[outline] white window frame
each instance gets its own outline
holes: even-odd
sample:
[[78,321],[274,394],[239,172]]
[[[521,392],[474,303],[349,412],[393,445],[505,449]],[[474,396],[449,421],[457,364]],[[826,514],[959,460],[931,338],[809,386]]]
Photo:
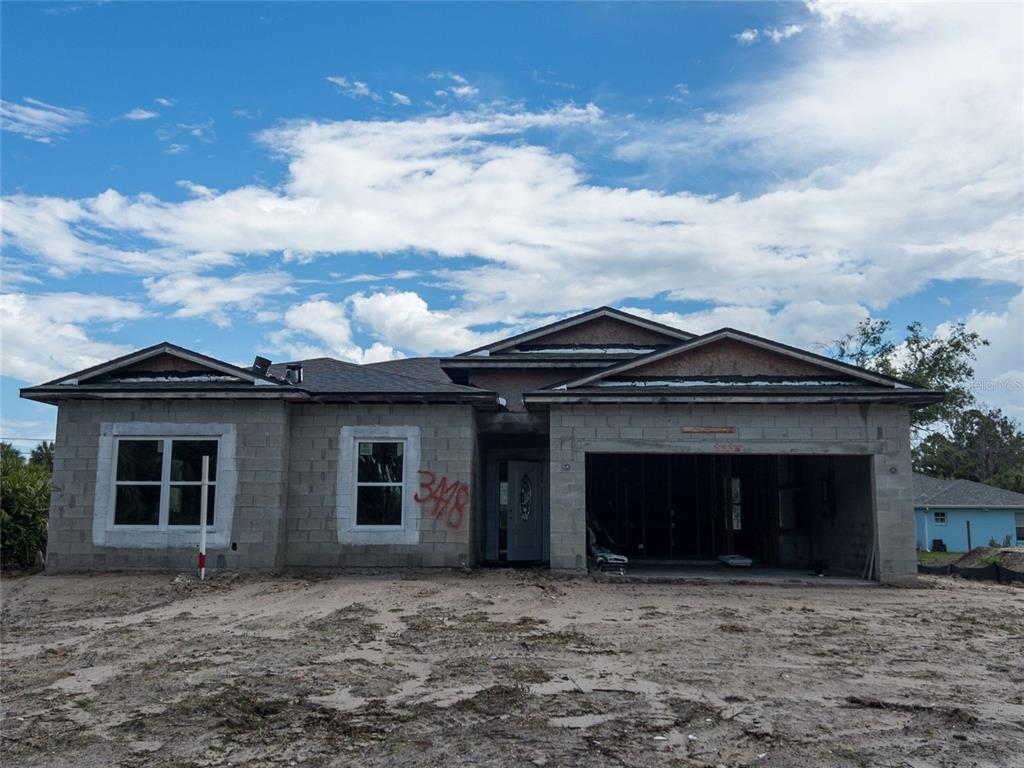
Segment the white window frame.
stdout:
[[[202,486],[202,481],[174,481],[170,480],[173,442],[186,440],[195,441],[201,440],[217,443],[217,457],[220,457],[220,436],[207,437],[199,435],[189,436],[132,436],[116,437],[114,447],[114,464],[113,491],[114,501],[110,506],[110,525],[119,530],[126,530],[130,529],[147,531],[160,530],[199,530],[200,525],[171,525],[169,519],[171,488],[175,486]],[[161,479],[157,481],[117,480],[117,462],[121,444],[127,442],[145,442],[162,441],[162,456]],[[160,488],[160,495],[157,524],[117,524],[116,519],[116,491],[119,486],[154,486]],[[214,494],[214,524],[206,526],[208,531],[215,529],[217,521],[216,508],[217,490]],[[212,479],[208,484],[216,489],[218,483]]]
[[946,510],[933,510],[932,517],[934,525],[943,526],[947,525],[948,520],[948,516]]
[[[230,544],[237,481],[235,424],[227,424],[126,422],[101,424],[97,460],[97,473],[93,517],[93,544],[97,546],[142,548],[193,547],[198,545],[200,525],[168,525],[170,488],[175,485],[201,485],[195,481],[170,481],[170,461],[169,440],[210,440],[218,443],[217,470],[213,525],[207,526],[207,549],[227,548]],[[121,440],[165,440],[161,480],[144,482],[118,481],[116,476],[118,447]],[[115,525],[116,488],[121,485],[161,485],[161,493],[159,521],[157,525]]]
[[[407,510],[405,500],[405,469],[407,445],[407,439],[377,439],[361,438],[355,440],[356,451],[355,484],[355,530],[402,530],[405,517]],[[358,468],[359,446],[363,444],[389,444],[402,446],[402,456],[403,476],[400,482],[376,482],[358,481]],[[401,499],[400,521],[397,525],[377,524],[359,524],[358,519],[358,507],[359,489],[365,487],[396,487],[402,488]]]
[[[339,544],[352,544],[414,545],[419,543],[420,513],[414,498],[420,466],[420,428],[413,426],[368,426],[342,426],[339,437],[339,455],[337,485],[337,530]],[[403,443],[402,502],[402,521],[400,525],[357,524],[358,490],[360,486],[395,485],[399,483],[358,483],[358,443]]]

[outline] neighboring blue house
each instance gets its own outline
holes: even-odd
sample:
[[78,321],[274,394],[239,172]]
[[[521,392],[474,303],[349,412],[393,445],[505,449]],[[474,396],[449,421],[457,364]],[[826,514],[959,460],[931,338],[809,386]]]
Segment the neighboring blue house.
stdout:
[[965,479],[945,480],[915,473],[913,478],[915,501],[915,511],[918,548],[931,551],[936,540],[941,540],[950,552],[965,552],[974,547],[987,546],[992,538],[1001,545],[1009,535],[1011,546],[1024,546],[1024,494],[1008,491]]

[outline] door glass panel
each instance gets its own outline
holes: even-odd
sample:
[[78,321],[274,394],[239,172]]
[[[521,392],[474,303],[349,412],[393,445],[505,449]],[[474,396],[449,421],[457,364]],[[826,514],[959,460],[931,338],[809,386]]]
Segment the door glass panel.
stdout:
[[523,475],[520,482],[520,495],[519,502],[521,519],[525,521],[529,519],[532,511],[532,484],[528,475]]

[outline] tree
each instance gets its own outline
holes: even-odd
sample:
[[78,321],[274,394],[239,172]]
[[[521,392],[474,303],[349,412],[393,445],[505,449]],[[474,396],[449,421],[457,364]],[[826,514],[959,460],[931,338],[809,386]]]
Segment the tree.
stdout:
[[5,442],[0,442],[0,465],[5,468],[9,465],[13,466],[14,464],[23,463],[23,459],[20,453],[14,447],[11,443]]
[[45,552],[46,544],[50,488],[50,470],[40,463],[26,463],[18,452],[8,443],[0,443],[0,553],[5,567],[28,567],[35,563],[36,552]]
[[914,467],[926,474],[947,479],[964,478],[1019,492],[1024,492],[1024,434],[1015,422],[998,409],[982,410],[974,408],[957,415],[949,426],[948,433],[934,433],[927,436],[914,450]]
[[975,405],[975,399],[969,387],[974,375],[973,365],[977,349],[989,343],[976,332],[968,331],[963,323],[956,324],[946,334],[926,336],[920,322],[915,321],[906,326],[907,337],[899,344],[890,339],[890,321],[868,318],[859,323],[855,331],[834,342],[834,356],[838,359],[918,386],[946,392],[944,402],[911,411],[911,426],[918,438],[939,426],[948,428],[958,415]]
[[29,463],[45,467],[52,475],[55,444],[53,441],[41,441],[32,451],[29,459]]

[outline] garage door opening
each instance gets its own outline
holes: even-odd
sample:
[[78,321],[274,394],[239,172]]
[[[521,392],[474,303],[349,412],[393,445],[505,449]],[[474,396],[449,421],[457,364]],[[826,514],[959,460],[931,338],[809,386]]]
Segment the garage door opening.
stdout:
[[717,563],[720,556],[733,554],[749,557],[755,565],[806,569],[822,562],[831,573],[861,575],[867,570],[873,545],[873,501],[870,457],[853,456],[733,455],[708,454],[587,454],[586,461],[587,526],[600,544],[629,557],[631,562],[697,565]]

